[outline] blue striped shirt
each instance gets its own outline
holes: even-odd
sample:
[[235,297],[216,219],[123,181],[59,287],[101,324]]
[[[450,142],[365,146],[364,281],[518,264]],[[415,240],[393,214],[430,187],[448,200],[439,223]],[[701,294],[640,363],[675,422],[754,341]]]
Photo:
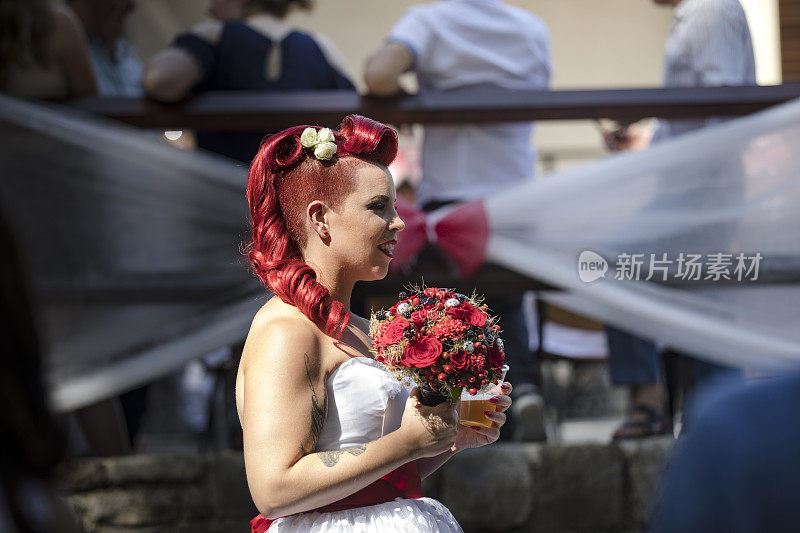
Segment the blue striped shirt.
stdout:
[[[738,0],[683,0],[675,9],[673,22],[665,50],[663,83],[665,87],[688,87],[756,85],[755,63],[751,35],[744,11]],[[719,117],[696,120],[659,120],[653,138],[653,143],[721,121]]]

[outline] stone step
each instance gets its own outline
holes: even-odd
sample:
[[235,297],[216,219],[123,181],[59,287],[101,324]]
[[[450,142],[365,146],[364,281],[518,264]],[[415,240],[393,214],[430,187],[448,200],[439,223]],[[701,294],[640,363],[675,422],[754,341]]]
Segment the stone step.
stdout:
[[[568,442],[559,444],[500,443],[460,453],[422,483],[425,494],[440,500],[451,510],[467,533],[476,532],[622,532],[641,529],[654,483],[672,443],[672,438],[649,439],[618,444],[586,442],[586,438],[608,433],[604,424],[580,423],[563,429]],[[226,452],[212,455],[190,455],[144,454],[114,458],[81,458],[66,465],[60,476],[62,487],[87,533],[107,533],[129,531],[153,533],[247,531],[249,521],[256,513],[248,492],[241,453]],[[583,438],[584,442],[568,441]]]

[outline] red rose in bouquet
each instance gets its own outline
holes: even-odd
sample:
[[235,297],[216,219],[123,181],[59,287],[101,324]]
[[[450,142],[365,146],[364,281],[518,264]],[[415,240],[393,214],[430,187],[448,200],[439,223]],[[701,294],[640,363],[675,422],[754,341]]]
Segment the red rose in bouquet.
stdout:
[[501,377],[504,354],[498,318],[489,314],[487,307],[482,304],[482,298],[476,295],[469,297],[450,289],[412,287],[399,294],[399,301],[386,310],[377,311],[371,316],[370,329],[376,358],[401,380],[413,380],[421,389],[423,404],[434,405],[446,399],[455,402],[465,387],[473,394],[484,389]]
[[463,303],[457,306],[451,307],[447,310],[447,314],[452,317],[470,325],[480,327],[484,326],[486,322],[486,315],[470,304]]
[[442,353],[442,343],[434,337],[430,336],[425,336],[409,341],[404,349],[402,362],[405,366],[419,368],[426,368],[432,366],[437,360]]
[[501,368],[503,364],[504,358],[504,353],[495,346],[488,348],[487,351],[488,361],[492,368],[497,369]]
[[414,311],[410,316],[410,320],[417,328],[421,328],[425,323],[427,319],[427,313],[423,310],[418,311]]
[[402,317],[395,317],[379,340],[378,344],[381,346],[385,346],[393,344],[399,341],[403,336],[404,330],[409,326],[409,321]]
[[466,370],[469,366],[470,360],[466,352],[460,350],[450,355],[450,360],[453,367],[458,370]]

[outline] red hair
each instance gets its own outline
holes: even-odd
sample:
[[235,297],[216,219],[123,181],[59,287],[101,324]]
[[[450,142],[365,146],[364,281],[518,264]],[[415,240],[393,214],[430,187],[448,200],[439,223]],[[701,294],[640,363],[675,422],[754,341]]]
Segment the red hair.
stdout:
[[247,190],[252,226],[252,240],[246,250],[253,269],[264,285],[287,303],[292,304],[311,320],[322,327],[327,335],[336,338],[340,337],[349,320],[349,316],[342,303],[330,299],[327,289],[316,280],[316,273],[303,259],[301,249],[307,241],[303,223],[306,208],[311,201],[322,200],[334,208],[354,190],[353,163],[360,160],[388,166],[395,158],[397,151],[397,135],[392,129],[378,122],[359,115],[348,115],[334,134],[338,152],[328,161],[317,160],[312,153],[301,145],[300,137],[306,126],[293,127],[271,136],[264,141],[250,167]]

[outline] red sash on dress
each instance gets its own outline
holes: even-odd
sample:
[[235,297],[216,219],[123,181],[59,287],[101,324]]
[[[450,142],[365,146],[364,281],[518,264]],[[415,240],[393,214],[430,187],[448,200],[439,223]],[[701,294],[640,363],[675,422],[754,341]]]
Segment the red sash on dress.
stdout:
[[[328,505],[308,512],[332,512],[368,506],[392,501],[397,498],[422,498],[421,480],[415,461],[407,463],[352,495]],[[251,533],[263,533],[268,530],[273,521],[266,518],[260,514],[250,521]]]

